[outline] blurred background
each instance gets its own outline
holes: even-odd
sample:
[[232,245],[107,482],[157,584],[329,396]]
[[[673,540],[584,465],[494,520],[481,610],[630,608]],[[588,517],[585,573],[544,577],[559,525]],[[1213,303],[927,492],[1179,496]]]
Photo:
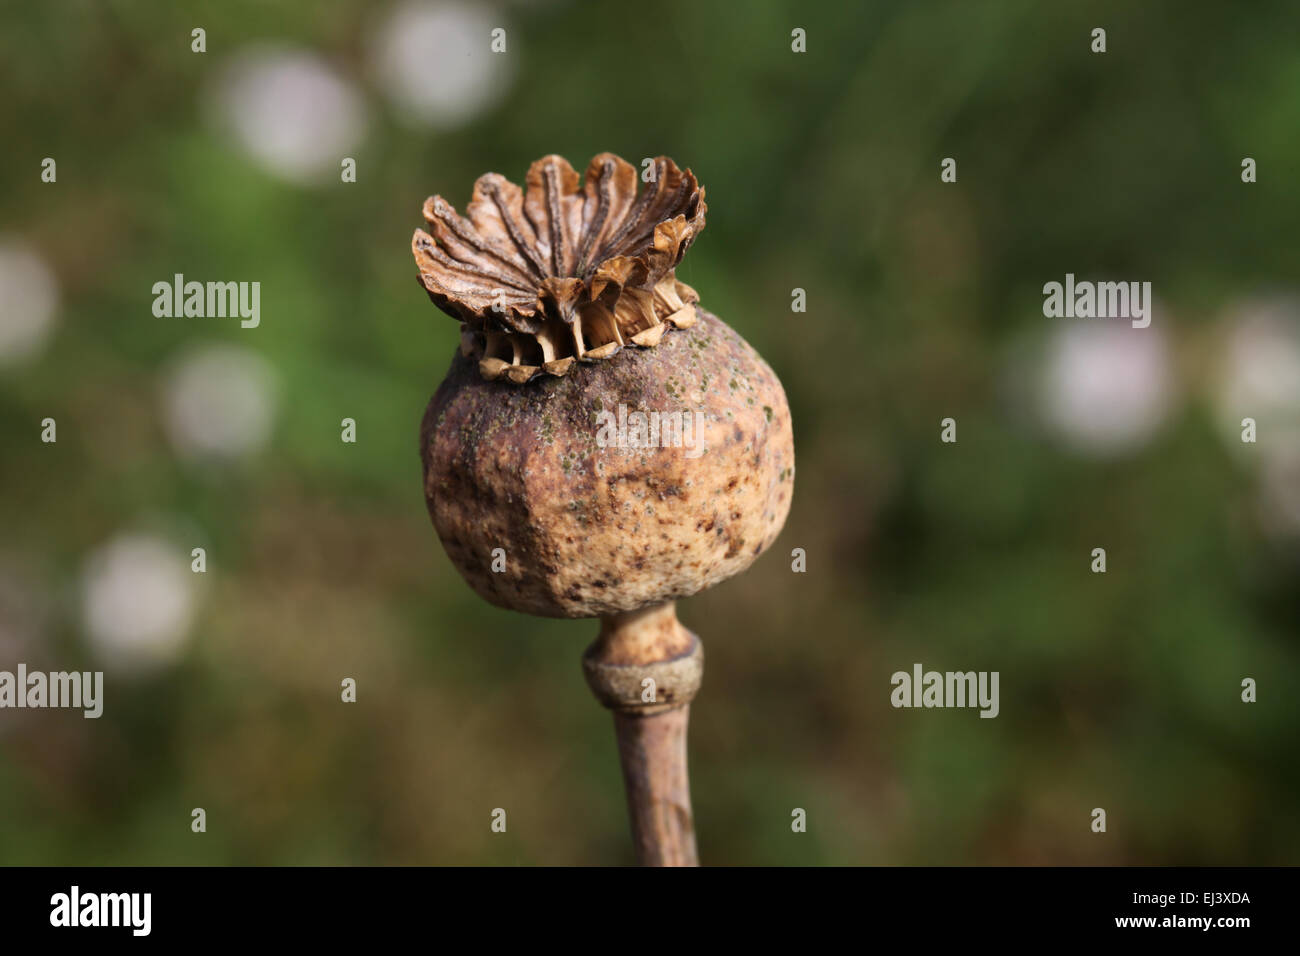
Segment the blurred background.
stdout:
[[[0,668],[105,670],[104,717],[86,721],[79,711],[0,710],[0,862],[82,864],[595,864],[633,861],[610,718],[587,692],[578,662],[595,622],[541,621],[488,607],[446,561],[422,502],[417,426],[459,337],[418,286],[408,243],[426,196],[440,192],[462,209],[476,176],[491,169],[520,182],[530,160],[558,151],[581,170],[596,152],[675,157],[708,187],[709,223],[678,272],[776,368],[792,402],[799,464],[793,510],[779,542],[750,571],[679,608],[708,646],[708,680],[692,712],[691,771],[702,859],[713,864],[1284,864],[1300,852],[1300,241],[1300,12],[1290,0],[1241,7],[1216,3],[661,2],[633,7],[560,1],[5,3],[0,54]],[[1000,671],[1001,714],[891,708],[889,675],[919,662],[928,669]],[[1153,325],[1043,317],[1043,283],[1078,277],[1152,282]],[[186,279],[261,282],[261,323],[153,316],[153,283]],[[939,442],[942,418],[957,419],[957,444]],[[1108,833],[1090,832],[1092,808],[1107,809]],[[1090,52],[1092,28],[1107,29],[1107,53]],[[957,183],[940,182],[942,158],[957,159]],[[357,680],[357,703],[340,703],[342,678]],[[790,832],[794,807],[808,811],[808,833]],[[1090,573],[1094,547],[1107,549],[1107,573]],[[1258,183],[1241,182],[1242,158],[1257,160]],[[357,443],[340,442],[341,419],[356,419]],[[807,573],[791,573],[793,547],[807,549]],[[1244,677],[1258,681],[1258,703],[1241,703]],[[190,832],[193,807],[207,810],[207,833]],[[1257,419],[1258,442],[1240,441],[1245,416]],[[792,289],[806,289],[807,313],[791,313]],[[57,444],[41,443],[44,418],[57,420]],[[489,831],[496,807],[508,812],[507,833]],[[206,549],[207,573],[190,571],[194,547]],[[356,183],[341,182],[342,158],[356,159]],[[792,29],[806,30],[807,53],[791,52]]]

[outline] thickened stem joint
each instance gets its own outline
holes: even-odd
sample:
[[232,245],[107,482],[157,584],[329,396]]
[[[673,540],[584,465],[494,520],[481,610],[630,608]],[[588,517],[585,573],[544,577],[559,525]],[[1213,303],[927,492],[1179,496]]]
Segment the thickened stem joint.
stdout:
[[686,742],[690,702],[699,688],[703,670],[703,650],[699,639],[678,622],[672,601],[640,611],[603,617],[600,635],[584,654],[583,667],[589,685],[601,703],[613,712],[635,846],[642,866],[691,866],[698,865],[690,800]]

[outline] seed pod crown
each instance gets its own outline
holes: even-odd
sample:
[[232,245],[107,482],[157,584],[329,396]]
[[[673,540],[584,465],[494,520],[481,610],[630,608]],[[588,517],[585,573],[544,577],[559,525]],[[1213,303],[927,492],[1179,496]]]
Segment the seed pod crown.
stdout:
[[464,218],[441,195],[428,198],[422,210],[430,230],[416,229],[411,243],[421,283],[435,304],[462,323],[461,353],[477,359],[482,377],[522,384],[539,375],[565,376],[575,361],[590,362],[608,358],[626,346],[655,347],[669,328],[689,328],[695,321],[696,291],[675,278],[675,269],[705,223],[704,191],[690,170],[682,170],[668,157],[659,157],[647,168],[645,184],[639,192],[637,168],[610,152],[592,158],[583,183],[567,160],[552,154],[532,163],[523,188],[492,172],[478,178]]

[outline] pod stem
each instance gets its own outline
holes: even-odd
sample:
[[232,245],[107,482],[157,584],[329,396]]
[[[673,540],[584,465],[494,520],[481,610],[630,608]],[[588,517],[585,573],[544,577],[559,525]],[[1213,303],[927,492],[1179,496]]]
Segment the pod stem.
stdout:
[[689,704],[656,715],[638,716],[615,711],[614,721],[633,837],[639,863],[644,866],[698,866],[698,861],[689,788],[687,750],[686,746]]
[[703,669],[703,649],[697,637],[678,623],[672,601],[645,610],[603,617],[600,635],[583,656],[584,672],[597,699],[612,711],[634,842],[639,862],[647,866],[697,866],[698,862],[690,798],[686,740],[690,702],[698,689]]

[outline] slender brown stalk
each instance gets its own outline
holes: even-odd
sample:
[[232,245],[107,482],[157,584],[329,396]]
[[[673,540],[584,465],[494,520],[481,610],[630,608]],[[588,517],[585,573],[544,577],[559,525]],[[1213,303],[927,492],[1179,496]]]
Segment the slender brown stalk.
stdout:
[[678,623],[673,602],[639,611],[602,618],[601,634],[584,655],[584,671],[596,697],[614,712],[614,722],[638,862],[650,866],[698,866],[690,799],[686,741],[690,702],[699,687],[703,666],[703,651],[698,638]]
[[646,866],[697,866],[698,862],[690,797],[686,745],[689,704],[656,715],[638,716],[615,711],[614,719],[634,841],[639,862]]

